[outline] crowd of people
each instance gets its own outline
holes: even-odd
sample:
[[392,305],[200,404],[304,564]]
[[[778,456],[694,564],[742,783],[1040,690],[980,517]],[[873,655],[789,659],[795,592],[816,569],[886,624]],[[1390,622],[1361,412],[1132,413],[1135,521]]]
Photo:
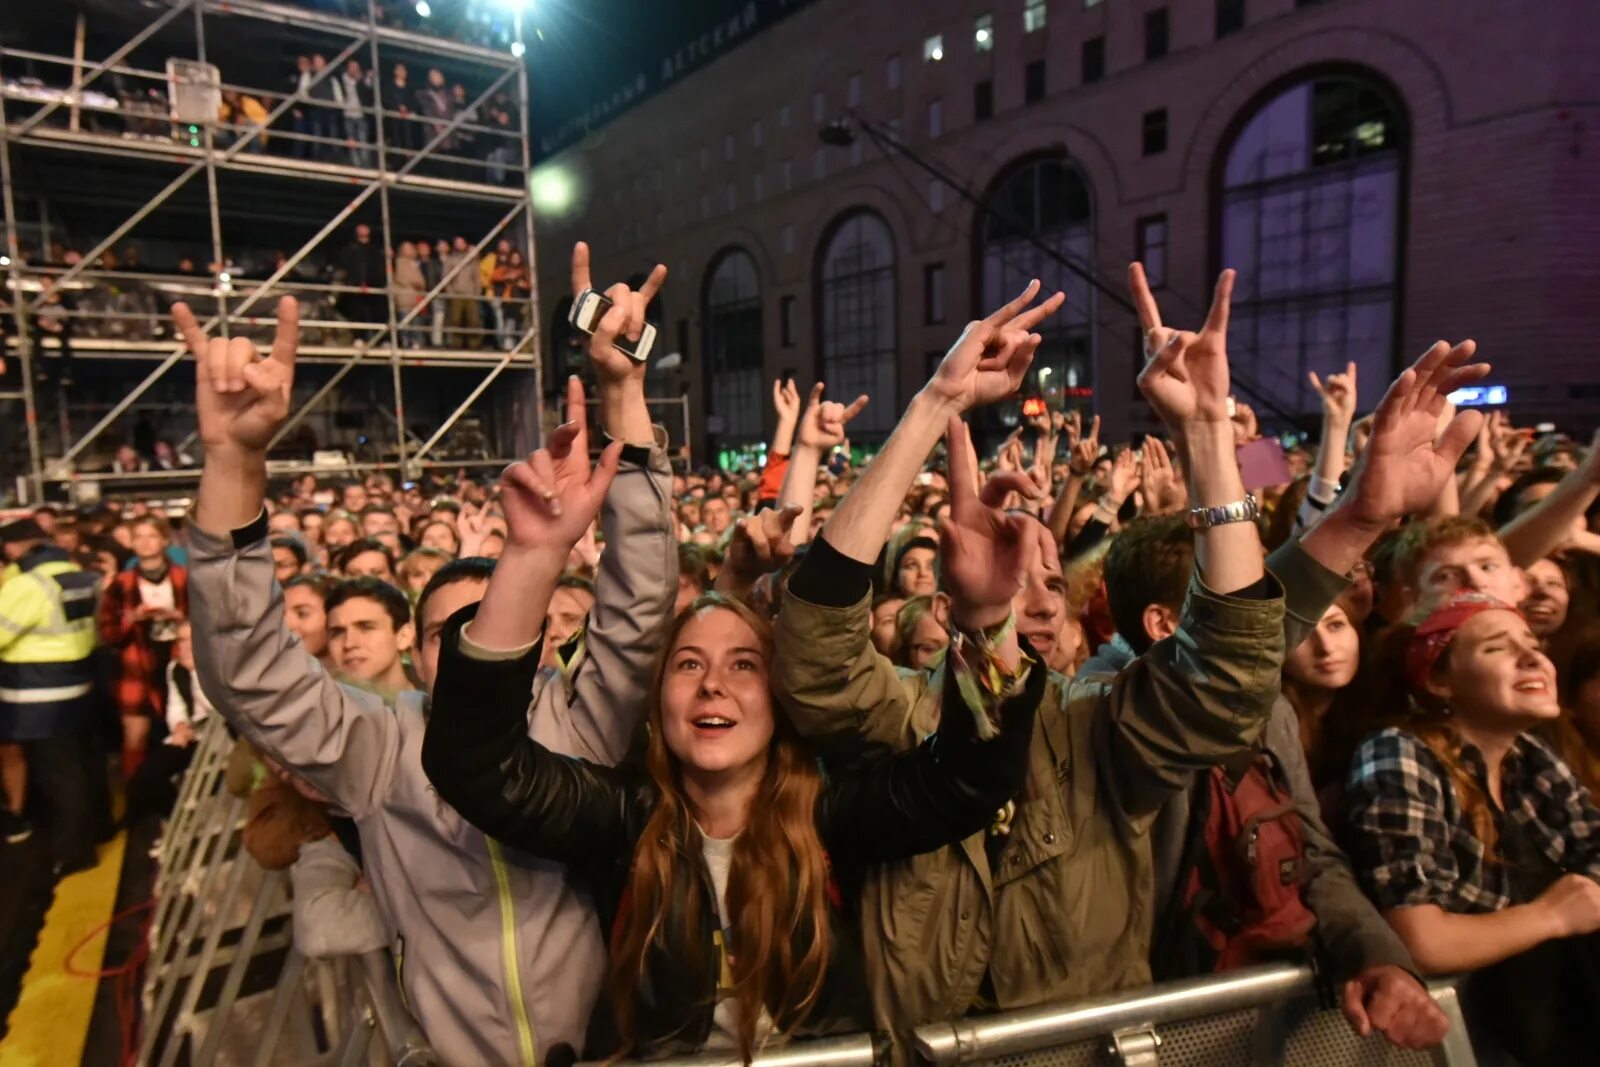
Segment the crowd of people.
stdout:
[[[1600,986],[1600,462],[1600,449],[1450,407],[1448,395],[1488,373],[1470,341],[1433,345],[1361,414],[1354,365],[1312,379],[1325,404],[1315,452],[1289,454],[1292,481],[1247,488],[1238,456],[1259,430],[1231,393],[1226,340],[1233,273],[1224,271],[1203,324],[1166,324],[1138,263],[1128,272],[1148,357],[1138,384],[1166,432],[1123,446],[1067,411],[1037,416],[981,461],[964,417],[1015,397],[1061,293],[1041,300],[1037,283],[961,333],[871,462],[856,470],[842,448],[850,421],[871,401],[773,383],[777,431],[760,472],[673,469],[644,402],[644,369],[616,345],[638,335],[666,268],[634,290],[619,286],[587,345],[597,396],[570,380],[565,424],[496,482],[269,481],[264,449],[290,409],[299,309],[285,297],[272,349],[206,336],[184,304],[172,312],[196,359],[201,486],[179,533],[137,503],[74,517],[47,508],[0,528],[11,567],[0,587],[0,740],[8,841],[27,835],[35,796],[64,872],[91,862],[108,828],[96,726],[114,706],[132,818],[161,816],[204,716],[219,716],[240,743],[233,786],[251,797],[247,843],[263,862],[295,871],[297,941],[327,952],[390,948],[409,1008],[445,1062],[519,1062],[760,1047],[805,1036],[875,1029],[906,1057],[909,1030],[937,1020],[1111,992],[1278,959],[1310,960],[1353,1029],[1411,1049],[1437,1046],[1449,1027],[1422,980],[1457,974],[1478,1062],[1535,1065],[1588,1058],[1585,1015]],[[589,251],[573,252],[573,291],[591,288]]]
[[[301,296],[309,315],[324,323],[313,335],[322,343],[349,343],[350,324],[387,325],[392,305],[401,348],[514,349],[528,329],[533,281],[526,253],[505,237],[479,251],[468,237],[395,236],[391,255],[367,222],[356,222],[347,243],[326,255],[308,255],[289,269],[278,285],[291,291],[302,285],[338,287]],[[180,253],[175,261],[147,264],[136,242],[99,254],[80,286],[52,286],[50,277],[83,263],[82,250],[55,240],[41,251],[24,242],[19,248],[21,269],[39,271],[43,291],[28,316],[31,340],[58,356],[61,381],[70,385],[74,338],[162,339],[172,333],[160,310],[166,289],[196,279],[231,295],[277,273],[290,259],[281,249],[219,262]],[[0,291],[0,374],[4,374],[4,338],[16,329],[8,297]]]

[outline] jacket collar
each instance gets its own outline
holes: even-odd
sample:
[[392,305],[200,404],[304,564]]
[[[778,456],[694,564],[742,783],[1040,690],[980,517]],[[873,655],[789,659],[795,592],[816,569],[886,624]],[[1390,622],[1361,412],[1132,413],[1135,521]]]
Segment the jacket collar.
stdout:
[[20,572],[25,572],[47,563],[56,562],[71,562],[71,555],[64,550],[52,544],[46,543],[41,543],[32,548],[16,562]]

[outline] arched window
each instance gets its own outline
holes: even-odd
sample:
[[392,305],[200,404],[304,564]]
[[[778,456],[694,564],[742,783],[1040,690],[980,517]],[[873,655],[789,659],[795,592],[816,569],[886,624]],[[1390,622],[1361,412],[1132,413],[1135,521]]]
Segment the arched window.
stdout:
[[872,401],[850,426],[851,438],[879,439],[893,428],[899,413],[896,399],[897,351],[896,253],[892,233],[880,215],[859,209],[835,222],[819,253],[819,268],[821,373],[830,397],[848,402],[864,392]]
[[1307,383],[1308,370],[1324,374],[1358,363],[1363,404],[1374,402],[1392,375],[1395,358],[1403,152],[1406,140],[1405,117],[1391,93],[1377,82],[1354,74],[1310,78],[1273,96],[1248,117],[1227,149],[1221,183],[1221,264],[1238,269],[1230,322],[1230,351],[1238,374],[1288,411],[1315,412],[1320,402]]
[[[981,315],[1015,297],[1033,277],[1039,279],[1044,294],[1066,291],[1066,305],[1037,328],[1043,339],[1023,392],[1044,394],[1055,408],[1077,396],[1086,400],[1094,387],[1092,333],[1095,294],[1087,279],[1060,261],[1067,260],[1092,275],[1095,238],[1091,189],[1081,171],[1063,154],[1028,159],[1005,171],[989,190],[984,203],[990,208],[981,221]],[[1051,257],[1039,244],[1057,254]]]
[[720,445],[755,444],[763,436],[762,337],[760,282],[756,264],[749,252],[733,247],[717,258],[708,272],[703,299],[705,374],[708,434]]

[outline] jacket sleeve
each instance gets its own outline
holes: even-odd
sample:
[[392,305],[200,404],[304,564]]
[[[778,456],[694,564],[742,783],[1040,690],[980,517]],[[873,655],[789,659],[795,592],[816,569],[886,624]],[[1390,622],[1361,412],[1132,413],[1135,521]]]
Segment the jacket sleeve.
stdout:
[[989,825],[999,811],[1022,791],[1037,710],[1050,672],[1035,662],[1022,689],[1000,705],[1001,732],[989,741],[978,740],[974,714],[963,700],[950,670],[936,672],[943,687],[943,714],[937,731],[914,749],[834,778],[824,792],[820,832],[831,857],[863,863],[887,862],[932,850],[965,838]]
[[1323,820],[1292,708],[1281,698],[1275,702],[1267,734],[1268,747],[1283,770],[1292,793],[1302,829],[1307,866],[1306,903],[1317,919],[1317,936],[1331,965],[1333,981],[1341,983],[1372,966],[1393,965],[1417,974],[1415,963],[1397,934],[1361,890],[1347,856],[1334,841]]
[[120,574],[107,582],[100,606],[98,620],[100,638],[103,643],[114,648],[122,648],[131,642],[137,634],[138,623],[133,619],[127,595],[128,586]]
[[871,644],[871,566],[844,557],[818,536],[789,583],[776,625],[774,683],[777,700],[799,733],[844,762],[869,762],[906,747],[913,738],[912,714],[922,681],[921,676],[903,674]]
[[166,691],[165,716],[169,732],[176,729],[179,724],[192,722],[191,711],[176,680],[175,672],[176,664],[169,662],[165,674]]
[[1175,635],[1158,642],[1109,682],[1076,681],[1069,687],[1069,704],[1092,698],[1100,703],[1094,731],[1096,758],[1125,817],[1138,821],[1154,815],[1174,792],[1190,787],[1193,774],[1254,743],[1267,723],[1284,658],[1284,602],[1276,581],[1269,575],[1270,599],[1251,599],[1217,594],[1193,577]]
[[49,614],[49,605],[42,589],[35,581],[26,579],[20,575],[15,575],[0,585],[0,649],[7,647],[30,631],[46,622]]
[[1311,635],[1324,613],[1351,584],[1349,577],[1334,573],[1305,553],[1298,538],[1293,538],[1269,556],[1265,567],[1278,579],[1284,591],[1285,608],[1284,612],[1285,656]]
[[230,725],[259,749],[299,775],[350,816],[359,819],[374,810],[388,794],[398,763],[402,738],[398,717],[376,694],[340,685],[330,678],[286,627],[281,590],[275,582],[264,511],[251,525],[222,538],[190,522],[189,594],[196,674],[200,687]]
[[303,845],[289,870],[293,893],[292,920],[295,946],[308,957],[317,958],[364,953],[388,947],[389,941],[371,894],[357,888],[362,870],[332,835]]
[[[665,636],[677,593],[678,554],[670,502],[671,474],[664,448],[624,447],[621,469],[606,494],[601,516],[605,544],[595,581],[595,602],[586,625],[586,654],[566,688],[571,690],[569,721],[579,743],[568,750],[591,755],[598,762],[614,766],[626,756],[647,704],[653,663]],[[563,686],[549,685],[542,691],[552,695],[563,692]]]
[[443,630],[432,707],[422,749],[422,767],[441,797],[483,833],[518,849],[577,867],[625,862],[631,854],[636,830],[648,813],[627,771],[553,753],[528,735],[527,696],[535,679],[542,642],[537,641],[518,657],[470,654],[463,644],[462,628],[476,613],[477,605],[469,605],[452,616]]

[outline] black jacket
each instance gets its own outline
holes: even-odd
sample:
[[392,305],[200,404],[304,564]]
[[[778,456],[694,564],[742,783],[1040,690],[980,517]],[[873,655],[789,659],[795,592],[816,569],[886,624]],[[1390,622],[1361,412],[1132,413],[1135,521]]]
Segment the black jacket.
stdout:
[[[466,657],[460,648],[460,629],[476,612],[476,604],[460,610],[445,626],[422,764],[442,798],[479,829],[513,847],[565,863],[573,876],[586,882],[598,903],[604,930],[615,926],[638,840],[658,800],[656,787],[642,766],[605,767],[551,752],[528,736],[526,711],[540,653],[537,646],[519,660],[489,662]],[[989,743],[977,740],[971,713],[943,715],[939,731],[916,748],[854,773],[828,778],[816,808],[816,826],[829,858],[832,900],[830,966],[821,998],[800,1029],[803,1036],[870,1027],[854,909],[865,868],[937,849],[982,829],[1021,790],[1034,717],[1049,672],[1035,666],[1023,691],[1003,704],[1001,735]],[[696,841],[690,844],[662,926],[670,943],[651,947],[637,999],[637,1029],[643,1052],[675,1054],[700,1048],[711,1032],[721,965],[713,936],[719,929],[714,893]],[[617,1040],[608,1009],[601,1007],[591,1028],[591,1056],[611,1053]],[[944,699],[951,708],[962,706],[954,682],[947,679]]]

